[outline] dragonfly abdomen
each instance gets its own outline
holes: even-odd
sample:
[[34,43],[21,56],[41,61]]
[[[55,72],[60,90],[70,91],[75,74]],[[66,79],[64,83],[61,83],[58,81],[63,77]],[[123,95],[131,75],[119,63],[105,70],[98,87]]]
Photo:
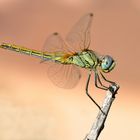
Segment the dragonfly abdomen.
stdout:
[[31,56],[38,57],[44,60],[44,61],[51,60],[55,57],[54,53],[49,53],[36,50],[30,49],[16,45],[12,44],[4,43],[1,45],[0,44],[0,48],[1,48],[17,52],[18,53],[25,54]]
[[6,49],[12,51],[22,54],[26,54],[27,55],[36,57],[40,58],[44,61],[48,61],[49,60],[62,63],[66,63],[65,60],[67,60],[63,57],[66,55],[62,52],[44,52],[36,50],[30,49],[16,45],[12,44],[4,43],[1,45],[0,44],[0,48]]
[[23,54],[29,55],[37,57],[42,57],[42,55],[43,55],[41,51],[34,50],[23,47],[17,45],[5,43],[4,42],[1,46],[0,44],[0,48],[1,48],[13,51]]

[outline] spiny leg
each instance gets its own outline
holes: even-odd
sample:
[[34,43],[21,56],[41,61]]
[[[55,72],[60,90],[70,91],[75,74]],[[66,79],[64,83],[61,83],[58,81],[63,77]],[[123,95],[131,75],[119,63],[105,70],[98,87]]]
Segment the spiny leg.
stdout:
[[88,91],[88,88],[91,76],[91,70],[90,73],[89,73],[86,85],[86,93],[87,95],[92,101],[99,109],[103,114],[105,114],[102,110],[100,106],[98,104],[91,96]]
[[[100,89],[105,90],[109,89],[107,88],[109,87],[104,86],[101,82],[101,81],[97,72],[95,72],[95,86]],[[98,82],[102,85],[100,86],[98,86],[97,81],[100,81]]]
[[112,81],[106,79],[104,75],[100,72],[100,74],[104,80],[114,85],[116,83]]

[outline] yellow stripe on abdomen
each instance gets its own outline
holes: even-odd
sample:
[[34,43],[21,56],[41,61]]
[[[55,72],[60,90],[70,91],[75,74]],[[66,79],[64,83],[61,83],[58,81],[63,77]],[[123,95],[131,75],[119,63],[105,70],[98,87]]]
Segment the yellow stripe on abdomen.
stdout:
[[1,45],[0,44],[0,48],[6,49],[17,52],[23,54],[29,55],[37,57],[42,57],[43,55],[44,54],[40,51],[35,50],[31,49],[30,49],[16,45],[12,44],[4,43]]
[[4,43],[1,45],[0,44],[0,48],[1,48],[17,52],[23,54],[25,54],[31,56],[38,57],[42,59],[44,61],[50,60],[59,62],[61,63],[65,63],[64,61],[66,60],[64,59],[63,58],[65,54],[62,52],[44,52],[36,50],[30,49],[16,45],[12,44]]

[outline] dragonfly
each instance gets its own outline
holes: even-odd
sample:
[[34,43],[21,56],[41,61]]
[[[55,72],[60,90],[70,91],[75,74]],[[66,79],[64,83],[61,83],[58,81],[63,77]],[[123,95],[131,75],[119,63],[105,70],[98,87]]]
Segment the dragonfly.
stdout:
[[18,53],[25,54],[31,56],[37,57],[41,59],[41,63],[46,63],[48,64],[48,68],[47,72],[48,76],[52,81],[54,84],[60,87],[65,88],[72,88],[76,86],[81,77],[81,73],[79,68],[83,68],[89,71],[85,90],[88,97],[95,103],[98,108],[102,111],[100,106],[98,104],[89,93],[89,83],[91,80],[91,76],[92,72],[94,72],[94,76],[95,86],[100,89],[104,90],[108,90],[110,86],[106,86],[102,83],[101,79],[109,83],[110,84],[114,84],[115,82],[105,79],[107,78],[103,75],[106,73],[110,73],[108,72],[112,71],[116,64],[115,60],[109,55],[101,55],[91,49],[90,50],[91,38],[91,28],[93,17],[93,13],[88,13],[79,19],[79,21],[72,27],[71,31],[67,34],[65,39],[62,38],[60,34],[56,32],[52,34],[47,38],[41,51],[37,50],[35,50],[23,47],[22,46],[8,43],[1,43],[0,48],[1,48],[17,52]]

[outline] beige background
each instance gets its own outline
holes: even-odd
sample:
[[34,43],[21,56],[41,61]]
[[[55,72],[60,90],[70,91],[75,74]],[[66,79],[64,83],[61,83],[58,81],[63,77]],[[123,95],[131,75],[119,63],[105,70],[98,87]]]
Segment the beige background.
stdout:
[[[114,103],[112,107],[106,123],[106,127],[100,136],[100,140],[125,140],[140,139],[140,113],[139,109],[140,103],[140,65],[139,61],[140,47],[140,4],[139,0],[71,0],[0,0],[0,42],[9,42],[25,46],[31,48],[41,50],[46,37],[53,32],[57,31],[61,33],[64,37],[71,28],[72,26],[80,17],[89,12],[93,12],[95,16],[94,17],[92,29],[92,41],[91,48],[103,54],[110,54],[116,59],[117,63],[116,67],[107,77],[117,82],[121,87]],[[96,116],[98,111],[97,107],[93,104],[85,94],[85,86],[87,75],[86,71],[82,70],[83,76],[77,87],[71,90],[62,89],[55,86],[51,82],[47,77],[46,70],[46,66],[39,64],[39,59],[34,58],[1,49],[0,52],[0,133],[0,140],[82,140],[89,130]],[[104,92],[94,88],[94,84],[92,81],[90,88],[90,92],[99,103],[101,103],[104,97]]]

